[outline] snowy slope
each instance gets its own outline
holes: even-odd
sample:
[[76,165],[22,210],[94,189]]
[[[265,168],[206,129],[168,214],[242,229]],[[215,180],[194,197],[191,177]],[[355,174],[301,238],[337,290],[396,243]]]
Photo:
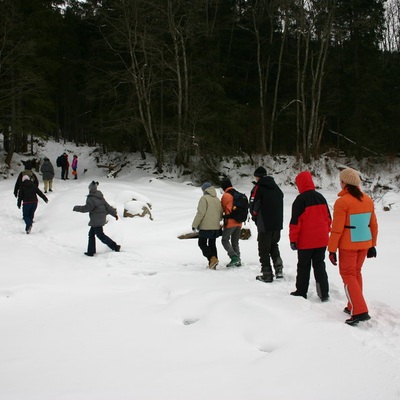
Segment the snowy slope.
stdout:
[[[50,142],[38,156],[48,155],[53,162],[65,149],[79,157],[79,180],[59,180],[59,168],[48,205],[40,200],[32,232],[28,236],[12,193],[16,175],[0,182],[0,239],[2,259],[0,270],[0,398],[4,400],[59,399],[89,400],[227,399],[231,400],[300,399],[315,400],[400,399],[400,341],[400,298],[398,287],[399,194],[394,190],[377,199],[377,213],[379,225],[378,258],[366,261],[364,268],[365,295],[373,319],[355,328],[344,324],[346,316],[342,311],[346,301],[337,267],[327,264],[331,290],[329,303],[320,303],[312,277],[308,300],[292,297],[296,273],[296,253],[290,250],[288,238],[290,207],[297,193],[291,183],[298,170],[284,167],[279,163],[268,166],[285,193],[285,224],[280,245],[284,266],[284,280],[267,284],[254,280],[259,271],[255,228],[250,222],[252,237],[247,241],[241,241],[243,268],[225,269],[228,258],[219,241],[218,245],[220,264],[215,272],[208,269],[195,240],[178,240],[177,236],[190,230],[201,190],[190,182],[179,179],[158,179],[150,165],[134,156],[116,179],[106,177],[108,171],[97,167],[92,148]],[[116,207],[121,218],[117,221],[111,218],[104,231],[122,246],[121,253],[114,253],[99,242],[96,257],[85,257],[89,215],[72,212],[73,205],[85,203],[88,183],[96,179],[107,200]],[[122,218],[125,201],[133,194],[151,202],[153,218]],[[222,167],[240,191],[250,192],[253,167],[244,165],[239,171],[227,162]],[[317,183],[332,206],[338,190],[335,173],[329,175],[322,167],[316,166]],[[391,171],[381,171],[382,180],[389,182],[398,173],[394,166]],[[15,156],[14,174],[22,170],[17,160],[28,158]],[[384,201],[391,204],[391,211],[383,212]]]

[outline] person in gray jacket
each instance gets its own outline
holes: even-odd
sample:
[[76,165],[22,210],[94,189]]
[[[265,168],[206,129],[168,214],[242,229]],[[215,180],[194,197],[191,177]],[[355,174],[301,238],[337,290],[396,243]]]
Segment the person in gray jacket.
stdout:
[[113,216],[117,221],[118,219],[117,211],[107,203],[101,191],[97,190],[99,183],[94,181],[92,181],[89,186],[89,195],[87,196],[86,205],[82,206],[74,206],[73,211],[84,213],[89,212],[89,216],[90,220],[88,225],[91,227],[88,234],[88,245],[87,250],[84,254],[88,256],[93,256],[96,252],[96,244],[95,237],[96,237],[114,251],[119,252],[121,247],[121,246],[116,243],[103,232],[103,227],[106,223],[106,216],[109,214]]
[[52,192],[53,182],[54,175],[55,175],[53,166],[49,159],[50,158],[45,157],[42,165],[40,169],[41,173],[42,172],[44,184],[44,193],[48,193],[47,192],[48,189],[51,193]]
[[192,224],[192,231],[200,230],[199,231],[198,245],[202,251],[203,255],[209,260],[208,268],[215,269],[219,262],[217,254],[216,240],[221,234],[221,229],[220,222],[222,219],[223,213],[222,206],[215,189],[209,182],[205,182],[201,187],[203,194],[198,203],[197,212]]

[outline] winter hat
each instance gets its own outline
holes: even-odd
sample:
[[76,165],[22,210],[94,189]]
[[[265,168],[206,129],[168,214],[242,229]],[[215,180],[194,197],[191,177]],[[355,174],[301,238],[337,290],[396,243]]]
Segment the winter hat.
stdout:
[[349,185],[355,186],[359,186],[361,183],[359,172],[351,168],[346,168],[340,172],[340,180]]
[[88,188],[90,192],[97,190],[97,186],[100,184],[97,182],[93,181],[89,184]]
[[22,180],[22,182],[28,180],[30,180],[30,177],[27,175],[23,175]]
[[263,167],[261,166],[259,167],[255,170],[253,175],[256,177],[262,177],[266,175],[267,173],[266,169]]
[[201,187],[201,188],[203,192],[204,193],[206,189],[207,189],[212,186],[211,183],[207,182],[205,182]]
[[225,191],[227,188],[232,187],[232,183],[231,183],[230,179],[226,178],[221,181],[221,188]]

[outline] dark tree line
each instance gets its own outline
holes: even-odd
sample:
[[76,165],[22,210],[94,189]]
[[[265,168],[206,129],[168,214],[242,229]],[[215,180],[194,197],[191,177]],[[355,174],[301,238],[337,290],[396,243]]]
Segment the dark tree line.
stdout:
[[400,151],[399,118],[400,109],[399,8],[397,3],[378,0],[92,0],[81,1],[21,0],[0,0],[0,128],[4,135],[4,145],[10,161],[14,151],[28,151],[32,138],[38,136],[102,145],[106,149],[151,152],[161,167],[166,152],[175,152],[177,165],[188,165],[191,159],[242,153],[280,153],[297,154],[307,161],[332,148],[341,149],[355,156],[374,154],[396,154]]

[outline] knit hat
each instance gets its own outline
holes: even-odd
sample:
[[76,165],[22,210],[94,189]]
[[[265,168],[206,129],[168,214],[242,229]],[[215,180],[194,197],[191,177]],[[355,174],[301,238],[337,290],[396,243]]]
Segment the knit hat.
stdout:
[[267,173],[266,169],[263,167],[261,166],[259,167],[255,170],[253,175],[256,177],[262,177],[266,175]]
[[340,172],[340,180],[349,185],[355,186],[359,186],[361,184],[361,180],[359,174],[359,172],[351,168],[346,168]]
[[227,188],[232,187],[232,183],[231,183],[230,179],[226,178],[221,181],[221,188],[225,191]]
[[89,184],[88,188],[90,192],[97,190],[97,186],[100,184],[97,182],[93,181]]
[[201,187],[201,188],[203,192],[204,193],[206,189],[207,189],[212,186],[211,183],[207,182],[205,182]]
[[30,180],[30,177],[27,175],[23,175],[22,180],[22,182],[28,180]]

